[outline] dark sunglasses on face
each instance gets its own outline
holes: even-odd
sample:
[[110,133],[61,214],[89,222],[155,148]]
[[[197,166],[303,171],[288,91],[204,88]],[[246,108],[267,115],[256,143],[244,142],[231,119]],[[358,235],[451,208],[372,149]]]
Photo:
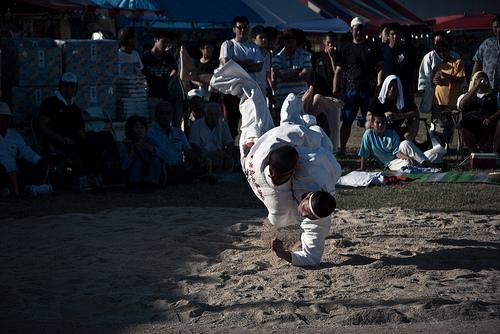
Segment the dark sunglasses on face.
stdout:
[[248,29],[248,26],[244,25],[242,26],[235,26],[235,28],[239,30]]

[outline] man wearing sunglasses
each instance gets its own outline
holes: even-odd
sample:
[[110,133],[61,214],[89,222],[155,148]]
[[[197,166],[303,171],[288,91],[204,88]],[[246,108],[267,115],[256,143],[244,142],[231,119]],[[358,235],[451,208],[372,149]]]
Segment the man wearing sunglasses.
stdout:
[[281,122],[279,126],[275,127],[264,96],[258,86],[240,66],[234,62],[230,61],[215,73],[211,81],[212,88],[227,94],[231,94],[241,99],[239,110],[242,116],[240,143],[241,165],[251,188],[268,210],[268,218],[271,224],[278,227],[300,224],[303,231],[302,238],[302,250],[292,252],[285,250],[281,240],[275,239],[271,246],[277,256],[297,266],[319,266],[324,249],[325,238],[330,232],[331,216],[336,206],[334,195],[335,185],[341,173],[341,169],[332,152],[332,143],[310,115],[303,115],[303,100],[291,93],[284,101],[280,116]]
[[[248,39],[249,30],[249,20],[244,16],[236,16],[232,22],[232,27],[234,35],[233,39],[224,41],[221,46],[219,60],[221,66],[226,64],[230,60],[237,62],[249,75],[253,80],[257,80],[257,73],[262,70],[263,64],[259,47]],[[231,133],[234,139],[238,134],[238,124],[240,116],[238,108],[239,102],[238,98],[230,95],[224,96],[224,103],[227,113],[226,117]]]

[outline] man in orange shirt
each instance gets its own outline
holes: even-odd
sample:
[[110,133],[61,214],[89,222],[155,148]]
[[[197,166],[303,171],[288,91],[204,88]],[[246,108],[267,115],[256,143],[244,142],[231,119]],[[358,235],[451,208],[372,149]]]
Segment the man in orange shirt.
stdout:
[[456,108],[457,99],[460,95],[465,76],[463,61],[459,58],[450,57],[450,49],[448,45],[445,41],[441,41],[436,44],[435,49],[439,56],[444,61],[433,68],[433,85],[435,86],[434,93],[432,111],[432,122],[434,125],[434,131],[443,146],[451,141],[454,129],[454,123],[452,119],[451,111]]

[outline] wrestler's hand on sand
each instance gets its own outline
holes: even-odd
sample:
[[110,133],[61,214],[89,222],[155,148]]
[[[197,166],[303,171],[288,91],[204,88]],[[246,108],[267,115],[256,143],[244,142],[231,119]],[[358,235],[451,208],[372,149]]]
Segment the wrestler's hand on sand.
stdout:
[[290,263],[292,262],[291,254],[290,252],[285,250],[283,244],[283,243],[280,239],[276,238],[272,241],[271,249],[275,252],[278,257]]

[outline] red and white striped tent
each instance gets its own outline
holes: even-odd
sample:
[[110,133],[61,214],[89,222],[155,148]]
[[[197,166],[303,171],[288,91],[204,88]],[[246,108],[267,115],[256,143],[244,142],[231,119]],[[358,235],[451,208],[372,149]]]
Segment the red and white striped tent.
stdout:
[[349,23],[355,17],[359,17],[366,21],[369,29],[376,29],[384,23],[393,22],[397,22],[403,25],[421,25],[425,23],[417,16],[396,1],[394,0],[303,0],[304,3],[312,10],[326,18],[339,18]]

